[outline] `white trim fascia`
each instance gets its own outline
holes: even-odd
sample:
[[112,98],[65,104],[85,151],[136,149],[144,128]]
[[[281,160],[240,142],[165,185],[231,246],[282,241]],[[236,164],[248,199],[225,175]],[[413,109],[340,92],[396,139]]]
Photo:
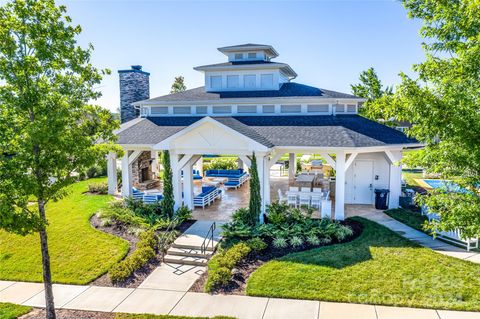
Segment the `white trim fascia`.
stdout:
[[[341,104],[345,104],[361,102],[365,102],[365,98],[337,98],[337,99],[329,97],[257,97],[253,98],[227,98],[219,100],[189,100],[169,101],[163,100],[153,101],[145,100],[132,103],[134,106],[177,106],[175,105],[183,106],[197,106],[235,104],[273,104],[292,103],[298,103],[302,104],[309,103],[316,104],[314,103],[327,104],[335,104],[338,102]],[[336,114],[341,116],[343,114]],[[260,93],[262,90],[258,90]]]
[[205,117],[167,138],[153,146],[153,150],[159,150],[170,149],[169,145],[172,140],[174,140],[184,134],[189,132],[205,123],[210,123],[218,126],[236,135],[240,136],[240,138],[246,139],[252,143],[256,146],[253,150],[257,152],[268,152],[270,149],[266,146],[246,136],[216,120],[209,116],[205,116]]
[[146,151],[149,150],[149,151],[153,150],[153,148],[154,144],[116,144],[119,146],[125,151],[138,150],[142,150]]
[[385,150],[398,151],[405,149],[412,148],[420,148],[426,145],[419,143],[413,143],[411,144],[394,144],[381,146],[363,147],[337,147],[303,146],[276,146],[272,149],[276,152],[291,153],[299,153],[303,152],[308,153],[308,152],[315,153],[323,152],[334,153],[340,151],[347,153],[352,153],[356,152],[359,153],[380,152],[384,152]]
[[250,70],[254,70],[275,69],[279,69],[289,67],[289,65],[285,63],[274,62],[270,63],[250,64],[244,64],[222,65],[207,65],[194,67],[193,69],[197,71],[220,71],[237,70],[241,69]]

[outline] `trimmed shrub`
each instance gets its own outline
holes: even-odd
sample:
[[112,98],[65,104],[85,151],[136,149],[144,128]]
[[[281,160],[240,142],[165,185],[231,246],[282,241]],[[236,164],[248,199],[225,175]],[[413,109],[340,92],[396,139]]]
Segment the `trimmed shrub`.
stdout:
[[258,236],[247,241],[246,243],[251,250],[257,253],[266,249],[268,245],[260,238]]
[[205,291],[210,292],[216,288],[220,288],[226,286],[232,277],[232,271],[235,266],[251,252],[251,248],[245,243],[241,242],[233,246],[229,249],[223,252],[216,255],[209,261],[208,266],[208,276],[207,281],[205,285]]
[[213,158],[209,163],[205,163],[203,167],[204,171],[206,170],[217,169],[225,169],[232,170],[237,169],[237,162],[235,158]]
[[155,257],[158,244],[158,239],[153,231],[150,230],[143,232],[139,235],[140,239],[137,244],[137,248],[132,254],[128,256],[110,269],[108,273],[109,277],[112,282],[120,282],[126,279],[132,275],[135,271],[143,266],[150,260]]
[[92,183],[88,185],[88,192],[94,194],[101,194],[103,195],[108,193],[108,184],[106,183]]

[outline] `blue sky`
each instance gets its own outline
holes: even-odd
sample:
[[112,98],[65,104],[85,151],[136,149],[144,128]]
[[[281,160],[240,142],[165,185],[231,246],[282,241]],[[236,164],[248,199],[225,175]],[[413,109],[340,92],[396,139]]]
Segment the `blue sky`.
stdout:
[[150,1],[76,1],[60,0],[67,6],[69,14],[84,29],[79,41],[82,46],[90,42],[94,45],[93,63],[98,67],[111,69],[112,74],[104,79],[100,87],[103,96],[97,103],[114,111],[119,107],[118,70],[128,68],[134,64],[141,64],[145,71],[151,72],[150,83],[151,97],[167,94],[175,76],[184,75],[188,89],[203,85],[203,75],[191,68],[199,65],[224,62],[226,57],[216,50],[217,47],[251,42],[270,44],[281,54],[275,61],[289,63],[298,74],[296,82],[349,93],[351,84],[357,82],[359,73],[373,65],[383,82],[389,85],[397,83],[399,71],[411,73],[411,65],[424,59],[419,34],[420,22],[407,19],[407,13],[399,2],[395,1],[239,1],[177,2]]

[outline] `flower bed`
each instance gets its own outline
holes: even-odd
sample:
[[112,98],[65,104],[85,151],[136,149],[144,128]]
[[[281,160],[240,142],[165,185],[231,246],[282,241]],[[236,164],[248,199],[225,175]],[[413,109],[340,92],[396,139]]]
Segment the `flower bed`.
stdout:
[[191,291],[201,291],[237,294],[244,294],[246,280],[250,274],[267,261],[291,253],[333,244],[347,242],[357,237],[361,232],[362,228],[360,223],[348,220],[341,223],[327,219],[311,219],[311,211],[292,208],[279,204],[273,204],[269,207],[266,224],[251,225],[251,217],[247,209],[240,209],[234,214],[232,222],[225,225],[223,234],[224,238],[220,246],[220,252],[211,259],[208,266],[208,271],[192,286]]

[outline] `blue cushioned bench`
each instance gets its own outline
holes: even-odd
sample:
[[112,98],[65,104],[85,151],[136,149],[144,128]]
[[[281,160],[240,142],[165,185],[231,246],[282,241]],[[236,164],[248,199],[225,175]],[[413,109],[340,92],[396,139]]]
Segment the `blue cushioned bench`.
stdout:
[[158,193],[146,193],[139,190],[135,188],[132,188],[132,196],[134,200],[142,201],[147,204],[152,204],[162,200],[163,199],[163,195]]
[[226,188],[237,188],[241,186],[249,177],[249,175],[241,169],[233,170],[222,170],[224,169],[217,170],[213,169],[215,170],[208,170],[205,172],[205,176],[208,177],[217,177],[228,178],[228,181],[224,184]]
[[[193,176],[192,174],[193,180],[201,180],[203,178],[200,174],[199,170],[192,170]],[[181,176],[183,177],[183,169],[181,172]]]
[[221,198],[222,194],[222,191],[216,187],[212,186],[202,186],[202,193],[199,194],[194,197],[194,206],[197,207],[202,207],[202,209],[209,205],[213,202],[218,198]]

